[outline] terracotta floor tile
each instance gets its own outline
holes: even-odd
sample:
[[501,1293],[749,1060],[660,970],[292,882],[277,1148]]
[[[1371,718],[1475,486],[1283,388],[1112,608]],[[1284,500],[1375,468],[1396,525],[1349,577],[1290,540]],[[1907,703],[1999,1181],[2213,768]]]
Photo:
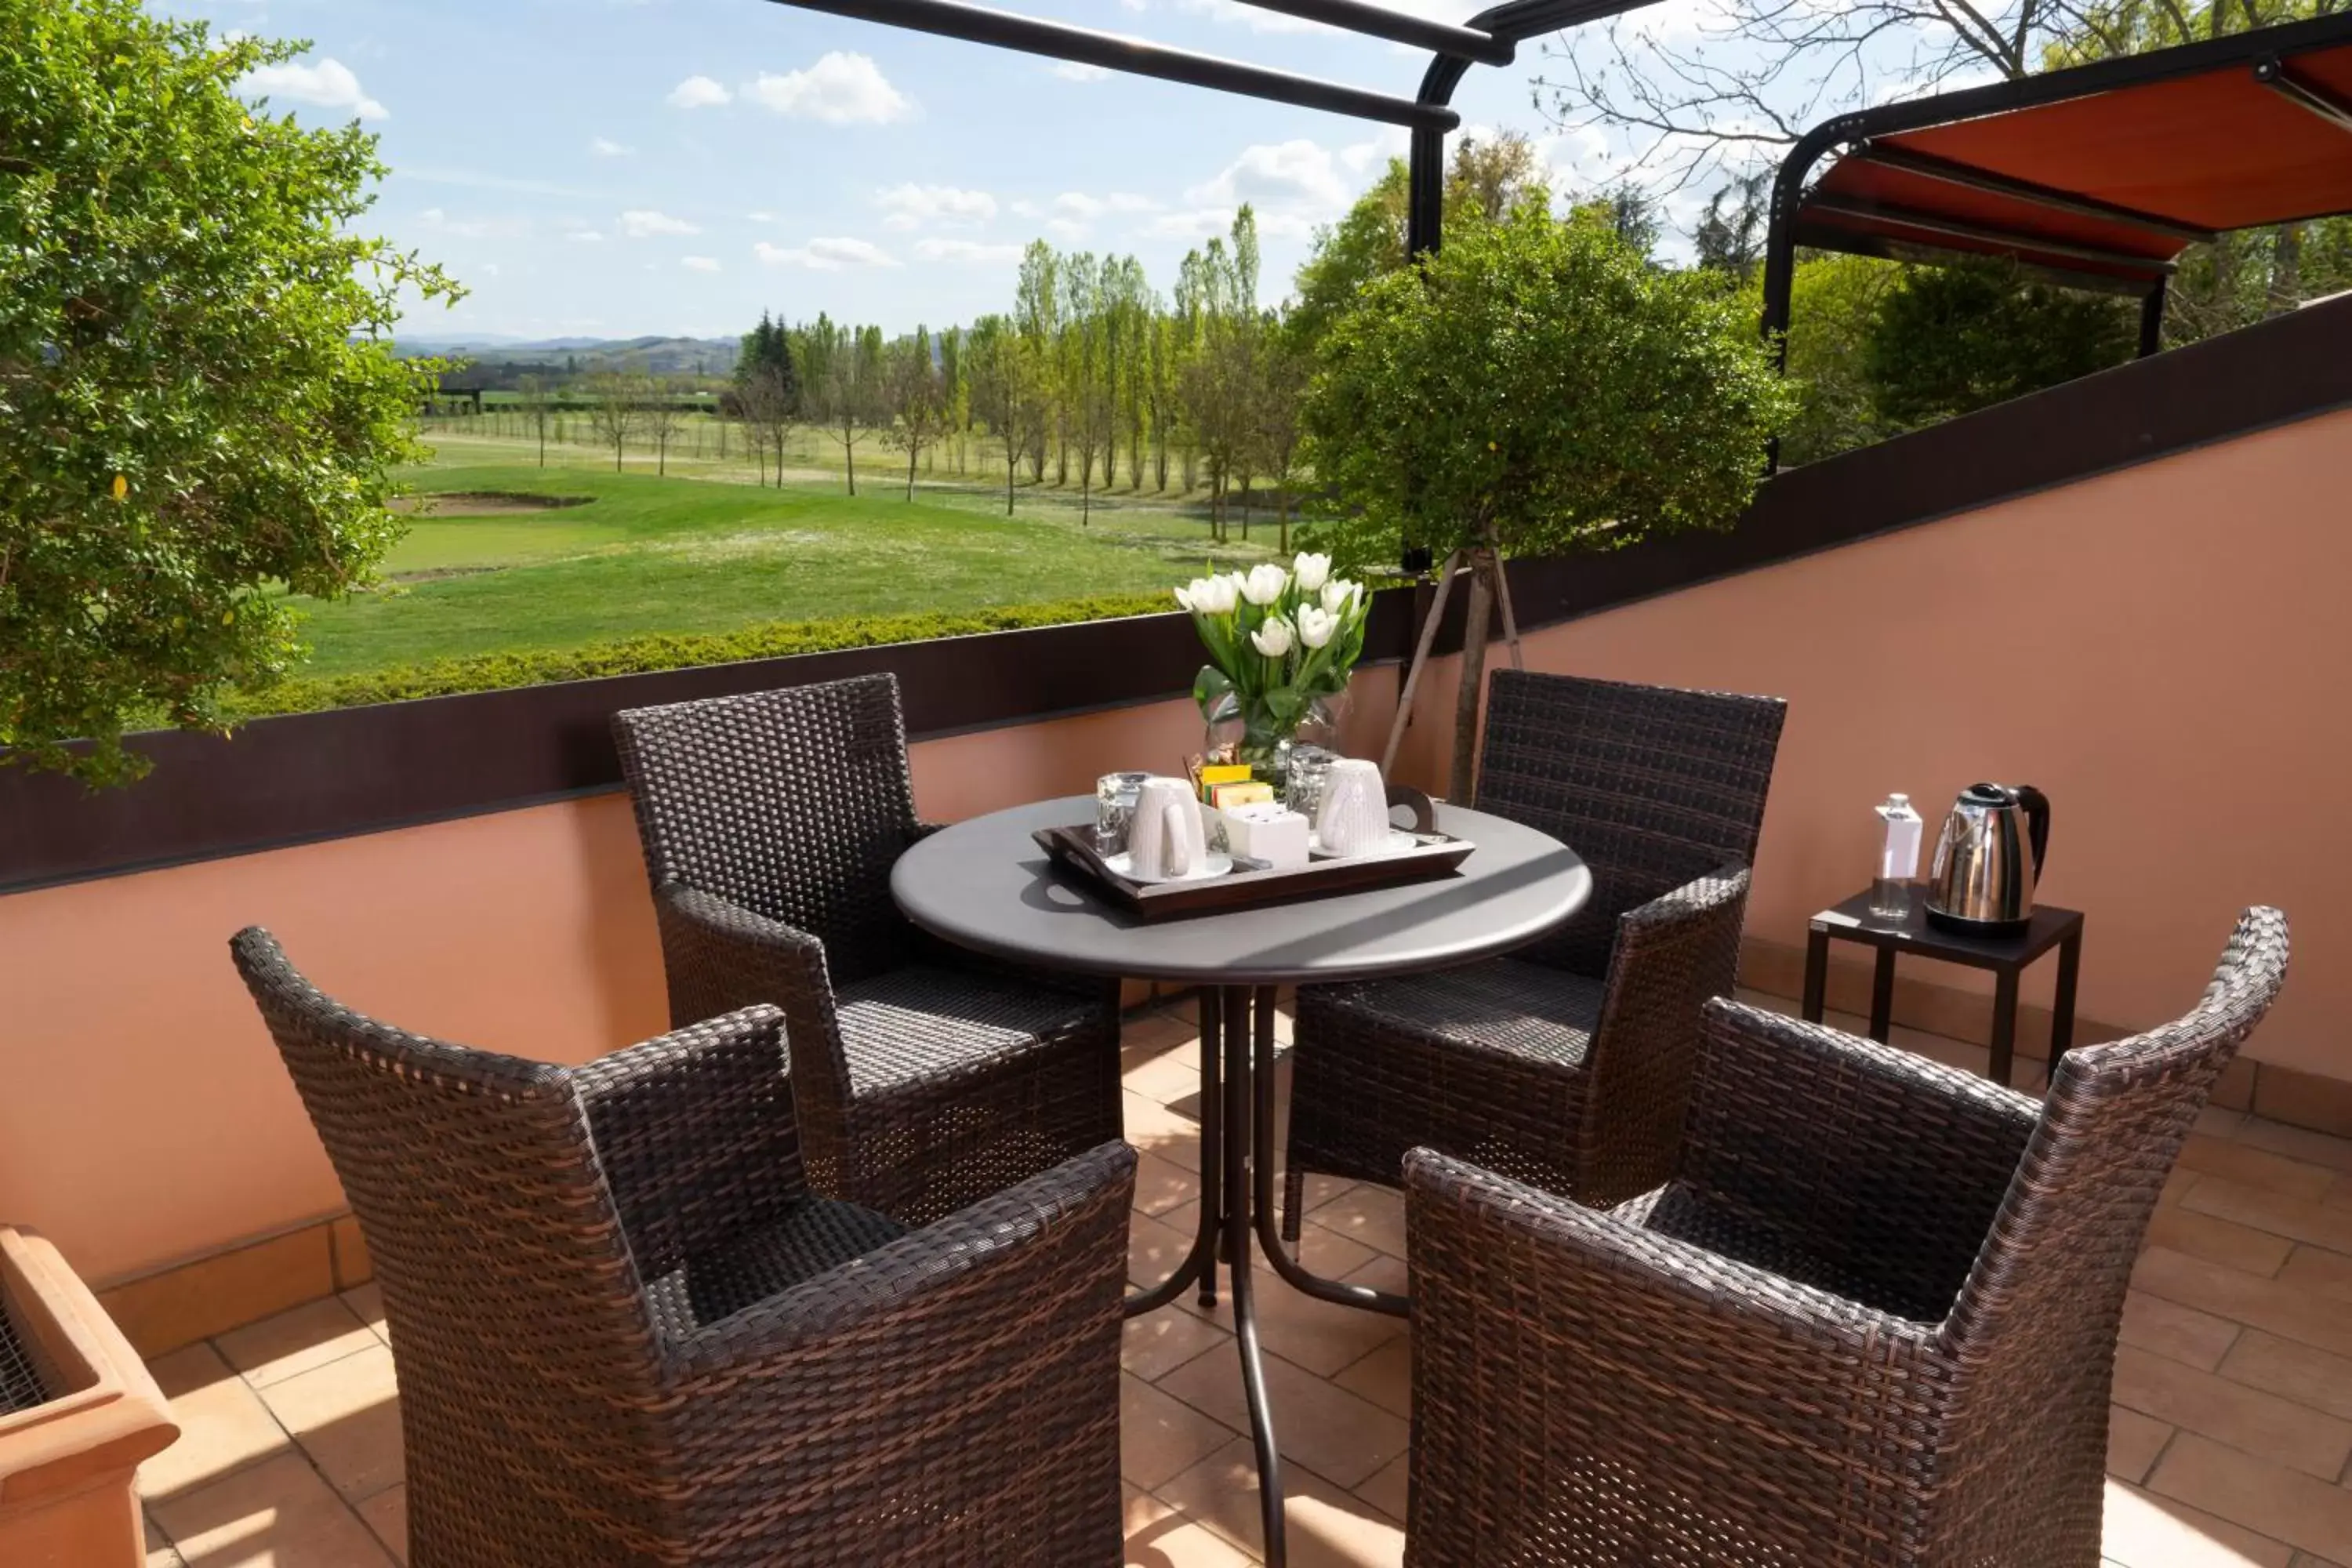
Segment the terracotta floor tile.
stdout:
[[2327,1207],[2352,1207],[2352,1173],[2338,1175],[2323,1201]]
[[[1343,1488],[1360,1484],[1409,1446],[1409,1427],[1402,1419],[1276,1355],[1265,1356],[1265,1382],[1280,1454]],[[1246,1431],[1246,1407],[1236,1356],[1212,1352],[1159,1380],[1158,1390],[1182,1399],[1237,1432]]]
[[2264,1187],[2289,1197],[2315,1201],[2326,1194],[2334,1180],[2332,1171],[2236,1142],[2192,1134],[2186,1142],[2179,1161],[2183,1168],[2253,1186]]
[[2143,1482],[2174,1430],[2160,1421],[2119,1405],[2110,1407],[2106,1469],[2108,1476],[2134,1483]]
[[2121,1325],[2121,1342],[2145,1349],[2209,1372],[2218,1366],[2242,1330],[2235,1322],[2136,1289],[2127,1292]]
[[1410,1336],[1400,1336],[1349,1366],[1333,1379],[1336,1384],[1366,1399],[1396,1415],[1411,1417],[1412,1382]]
[[[1235,1433],[1197,1408],[1130,1374],[1121,1374],[1121,1476],[1148,1490],[1171,1479],[1232,1439]],[[1197,1359],[1231,1374],[1238,1388],[1238,1374],[1232,1354],[1213,1351]]]
[[[1288,1562],[1296,1568],[1392,1568],[1402,1563],[1404,1542],[1402,1526],[1360,1498],[1295,1466],[1285,1468],[1284,1510]],[[1161,1498],[1254,1556],[1263,1549],[1258,1479],[1253,1446],[1245,1437],[1229,1445],[1159,1489]]]
[[357,1504],[357,1511],[389,1553],[403,1565],[408,1562],[405,1485],[389,1488]]
[[1346,1282],[1363,1285],[1394,1294],[1410,1295],[1409,1270],[1403,1258],[1381,1254],[1346,1278]]
[[155,1505],[154,1515],[190,1568],[387,1568],[392,1561],[361,1518],[339,1498],[304,1458],[289,1453]]
[[2179,1205],[2159,1207],[2151,1219],[2147,1238],[2148,1245],[2165,1247],[2188,1255],[2265,1277],[2275,1274],[2294,1245],[2286,1237],[2216,1216],[2199,1208],[2200,1198],[2210,1188],[2233,1186],[2223,1180],[2207,1179]]
[[1139,1152],[1136,1179],[1134,1206],[1142,1213],[1159,1215],[1196,1202],[1201,1191],[1198,1177],[1192,1170],[1151,1153]]
[[1359,1184],[1339,1196],[1312,1211],[1313,1221],[1339,1235],[1399,1258],[1405,1254],[1405,1232],[1402,1194],[1395,1190],[1369,1184]]
[[1255,1568],[1256,1559],[1236,1548],[1201,1523],[1171,1511],[1164,1518],[1129,1533],[1124,1562],[1128,1568]]
[[[1318,1377],[1329,1377],[1407,1331],[1404,1320],[1323,1300],[1297,1290],[1283,1282],[1260,1258],[1253,1277],[1254,1302],[1262,1344],[1270,1352],[1292,1361]],[[1184,1295],[1181,1310],[1204,1317],[1229,1331],[1235,1326],[1228,1281],[1213,1309],[1200,1310],[1192,1294]]]
[[341,1299],[378,1337],[389,1339],[380,1284],[372,1282],[343,1292]]
[[1128,1068],[1122,1073],[1122,1085],[1129,1091],[1165,1106],[1188,1100],[1197,1094],[1201,1087],[1197,1041],[1192,1051],[1170,1049]]
[[[1195,1239],[1192,1228],[1178,1229],[1158,1218],[1137,1213],[1130,1215],[1128,1275],[1130,1283],[1142,1288],[1153,1287],[1164,1280],[1189,1257]],[[1189,1290],[1183,1300],[1192,1300]]]
[[2310,1293],[2344,1301],[2352,1301],[2352,1258],[2326,1248],[2297,1245],[2277,1276],[2281,1283]]
[[2194,1131],[2214,1137],[2230,1138],[2237,1135],[2250,1118],[2247,1112],[2209,1104],[2201,1110],[2194,1126]]
[[2333,1482],[2352,1457],[2352,1425],[2302,1405],[2212,1373],[2204,1373],[2127,1345],[2117,1352],[2114,1384],[2115,1403],[2166,1423],[2210,1436],[2248,1453]]
[[2209,1514],[2112,1479],[2105,1488],[2102,1549],[2105,1558],[2126,1568],[2286,1568],[2293,1552],[2289,1547]]
[[2194,1434],[2183,1432],[2173,1440],[2150,1479],[2149,1489],[2281,1540],[2297,1549],[2338,1561],[2352,1557],[2352,1491],[2242,1453]]
[[2340,1568],[2340,1565],[2334,1563],[2313,1553],[2297,1552],[2289,1568]]
[[151,1518],[144,1522],[145,1552],[145,1568],[184,1568],[184,1562]]
[[2264,1119],[2250,1118],[2235,1135],[2237,1140],[2251,1146],[2344,1173],[2352,1173],[2352,1139]]
[[215,1342],[223,1356],[256,1387],[265,1387],[365,1349],[382,1349],[382,1342],[340,1297],[330,1297],[219,1336]]
[[1160,1156],[1181,1169],[1197,1173],[1200,1167],[1199,1124],[1141,1095],[1128,1091],[1121,1098],[1124,1138],[1140,1151]]
[[1209,1351],[1230,1345],[1232,1336],[1213,1322],[1195,1314],[1171,1309],[1128,1319],[1122,1329],[1121,1367],[1150,1382]]
[[1155,1495],[1122,1479],[1121,1484],[1123,1524],[1123,1531],[1130,1535],[1173,1514],[1176,1510]]
[[2286,1197],[2275,1192],[2223,1179],[2202,1180],[2183,1202],[2182,1210],[2205,1215],[2352,1257],[2352,1210],[2328,1207],[2315,1200]]
[[290,1452],[291,1441],[257,1394],[207,1342],[157,1358],[149,1367],[169,1401],[182,1434],[174,1443],[143,1463],[138,1472],[139,1490],[153,1505],[276,1455]]
[[1402,1522],[1408,1520],[1411,1457],[1409,1453],[1399,1456],[1355,1489],[1356,1493],[1391,1518]]
[[2243,1331],[2220,1366],[2221,1376],[2302,1403],[2347,1421],[2352,1421],[2352,1359],[2284,1340],[2257,1329]]
[[1197,1045],[1198,1026],[1189,1018],[1163,1013],[1131,1018],[1123,1022],[1120,1041],[1123,1058],[1135,1055],[1154,1058]]
[[2281,1281],[2261,1278],[2158,1247],[2145,1252],[2135,1271],[2134,1283],[2143,1291],[2341,1354],[2352,1355],[2352,1314],[2336,1302]]
[[370,1496],[403,1480],[404,1469],[394,1366],[390,1349],[379,1345],[278,1383],[262,1391],[265,1403],[341,1494],[354,1500]]

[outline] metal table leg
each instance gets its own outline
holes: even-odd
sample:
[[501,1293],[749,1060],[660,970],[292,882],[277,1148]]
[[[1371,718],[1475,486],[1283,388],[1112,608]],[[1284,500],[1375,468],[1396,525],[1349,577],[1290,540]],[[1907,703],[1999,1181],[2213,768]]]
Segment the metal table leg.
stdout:
[[2072,933],[2063,940],[2059,951],[2051,1026],[2047,1080],[2053,1087],[2060,1063],[2072,1045],[2074,1024],[2081,954],[2082,931],[2079,922]]
[[1823,1018],[1829,937],[1824,930],[1813,926],[1809,931],[1801,1009],[1803,1021],[1820,1023]]
[[1223,1166],[1223,1109],[1220,1089],[1221,993],[1208,992],[1198,1001],[1201,1032],[1201,1213],[1192,1250],[1169,1278],[1147,1290],[1130,1291],[1124,1300],[1124,1314],[1131,1318],[1171,1305],[1189,1284],[1199,1281],[1199,1303],[1205,1308],[1215,1306],[1217,1259],[1223,1236],[1225,1210],[1217,1176]]
[[2019,977],[2015,967],[2006,967],[1996,972],[1989,1068],[1991,1079],[2004,1088],[2011,1085],[2013,1049],[2019,1002]]
[[[1252,1108],[1251,994],[1247,987],[1231,986],[1221,990],[1224,1056],[1223,1167],[1223,1197],[1237,1344],[1260,1482],[1265,1568],[1284,1568],[1286,1560],[1280,1462],[1273,1430],[1254,1308],[1252,1269],[1249,1258],[1251,1194],[1249,1182]],[[1263,1011],[1263,1027],[1271,1032],[1271,1006]],[[1270,1127],[1259,1130],[1256,1140],[1270,1139]],[[1258,1098],[1262,1107],[1268,1097],[1262,1091]]]
[[1892,948],[1879,948],[1876,952],[1868,1031],[1869,1037],[1883,1044],[1888,1042],[1891,1030],[1891,1011],[1896,954]]

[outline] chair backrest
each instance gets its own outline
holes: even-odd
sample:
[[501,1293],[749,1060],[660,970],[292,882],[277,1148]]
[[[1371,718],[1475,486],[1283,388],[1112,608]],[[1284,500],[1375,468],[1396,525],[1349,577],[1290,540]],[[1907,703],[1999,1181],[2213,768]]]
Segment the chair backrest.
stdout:
[[809,932],[824,942],[828,973],[837,984],[897,967],[906,961],[907,931],[888,892],[889,870],[914,837],[916,826],[897,679],[887,673],[819,684],[622,711],[614,716],[614,731],[633,800],[648,872],[655,887],[676,879]]
[[1711,871],[1753,861],[1787,705],[1779,699],[1680,689],[1500,669],[1492,677],[1475,805],[1559,837],[1584,858],[1593,877],[1593,894],[1580,913],[1522,955],[1598,978],[1607,972],[1620,915]]
[[[534,1463],[533,1486],[561,1492],[566,1482],[628,1463],[635,1433],[614,1408],[649,1409],[657,1396],[656,1331],[567,1069],[410,1036],[329,1000],[293,969],[268,931],[250,927],[231,940],[232,954],[310,1115],[361,1226],[384,1299],[411,1436],[426,1432],[436,1485],[472,1468],[487,1479]],[[593,1506],[627,1511],[617,1497]]]
[[2221,1072],[2270,1007],[2284,981],[2289,949],[2287,920],[2275,909],[2255,907],[2243,912],[2200,1005],[2173,1023],[2113,1043],[2076,1048],[2065,1057],[1990,1230],[1943,1327],[1951,1346],[1994,1374],[1989,1396],[2017,1405],[2008,1419],[2029,1419],[2025,1406],[2059,1396],[2074,1370],[2085,1367],[2104,1381],[2112,1360],[2126,1290],[2161,1191]]

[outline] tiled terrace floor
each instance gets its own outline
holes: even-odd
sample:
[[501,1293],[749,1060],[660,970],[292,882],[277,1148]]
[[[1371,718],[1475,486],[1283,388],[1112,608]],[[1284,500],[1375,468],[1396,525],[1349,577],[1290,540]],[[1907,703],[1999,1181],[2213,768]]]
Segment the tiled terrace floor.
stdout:
[[[2227,1112],[2209,1112],[2158,1214],[2123,1326],[2110,1452],[2105,1555],[2122,1568],[2328,1568],[2352,1560],[2352,1142]],[[143,1471],[153,1568],[378,1568],[404,1557],[404,1504],[394,1364],[373,1287],[302,1308],[153,1363],[185,1436]],[[1401,1562],[1407,1473],[1409,1353],[1402,1324],[1304,1299],[1261,1271],[1260,1310],[1279,1435],[1287,1456],[1292,1561],[1303,1568]],[[1255,1563],[1256,1499],[1227,1310],[1196,1312],[1187,1304],[1126,1326],[1122,1458],[1130,1568],[1217,1568]],[[1125,1054],[1129,1138],[1143,1151],[1129,1265],[1139,1282],[1159,1278],[1185,1247],[1197,1213],[1196,1043],[1186,1014],[1172,1012],[1130,1023]],[[1306,1260],[1320,1272],[1402,1288],[1401,1204],[1381,1189],[1328,1184],[1307,1226]],[[1972,1047],[1897,1030],[1897,1041],[1961,1065],[1982,1066]]]

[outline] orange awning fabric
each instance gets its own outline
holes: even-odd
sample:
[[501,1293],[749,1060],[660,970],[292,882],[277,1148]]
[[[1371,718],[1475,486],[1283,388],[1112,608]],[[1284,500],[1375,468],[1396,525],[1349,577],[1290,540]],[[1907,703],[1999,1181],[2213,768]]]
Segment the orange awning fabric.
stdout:
[[[2218,233],[2352,212],[2352,44],[2340,30],[2331,42],[1959,120],[1866,137],[1852,145],[1807,193],[1793,226],[1798,244],[1870,254],[1931,252],[2012,256],[2021,261],[2125,289],[2154,286],[2188,245]],[[2312,37],[2307,26],[2279,30],[2281,44]],[[2157,72],[2164,56],[2138,57]]]

